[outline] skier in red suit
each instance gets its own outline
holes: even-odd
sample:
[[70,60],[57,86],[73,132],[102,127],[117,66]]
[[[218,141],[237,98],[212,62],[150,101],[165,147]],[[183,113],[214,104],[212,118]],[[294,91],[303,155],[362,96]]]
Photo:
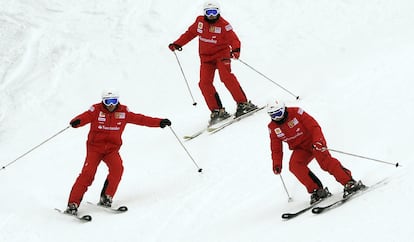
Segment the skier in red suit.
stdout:
[[150,117],[144,115],[131,112],[126,106],[119,103],[119,95],[115,92],[108,91],[102,93],[102,102],[92,105],[89,110],[77,116],[70,121],[70,124],[74,129],[90,123],[90,129],[87,141],[87,153],[83,168],[72,188],[65,213],[76,214],[79,206],[84,194],[92,183],[99,164],[102,160],[108,167],[109,173],[104,184],[101,194],[100,201],[100,205],[111,207],[113,197],[120,182],[123,170],[122,160],[119,153],[122,142],[121,136],[127,123],[151,127],[159,127],[163,128],[171,125],[170,120]]
[[224,18],[220,16],[220,6],[216,3],[207,2],[204,6],[204,15],[198,16],[193,24],[189,27],[187,31],[183,34],[175,41],[168,45],[171,51],[177,50],[181,51],[183,46],[193,39],[198,36],[199,42],[199,54],[201,63],[200,68],[200,77],[199,86],[203,95],[207,105],[211,112],[210,118],[210,124],[214,124],[223,119],[230,117],[223,106],[218,93],[213,84],[215,72],[217,68],[221,80],[229,91],[237,105],[236,117],[240,116],[257,108],[257,106],[248,101],[246,96],[237,79],[231,71],[231,58],[239,59],[240,53],[240,41],[232,27]]
[[286,142],[292,152],[289,164],[289,169],[306,188],[311,195],[311,204],[312,204],[330,195],[329,189],[323,187],[322,183],[312,171],[308,168],[308,164],[315,158],[321,168],[331,174],[340,183],[344,186],[344,197],[360,189],[364,186],[361,181],[356,182],[352,177],[351,171],[342,166],[336,158],[332,157],[330,153],[327,149],[326,142],[320,126],[315,119],[300,108],[296,107],[285,107],[284,103],[277,101],[268,105],[268,113],[272,120],[268,125],[271,143],[271,149],[273,164],[273,173],[280,174],[282,170],[282,161],[283,155],[282,142]]

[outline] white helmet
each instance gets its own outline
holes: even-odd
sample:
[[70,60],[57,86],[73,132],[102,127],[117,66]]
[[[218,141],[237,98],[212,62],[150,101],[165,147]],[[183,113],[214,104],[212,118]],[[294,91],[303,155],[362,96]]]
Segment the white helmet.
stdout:
[[103,100],[106,99],[115,98],[119,98],[119,95],[117,91],[106,90],[104,91],[103,91],[101,96]]
[[213,9],[217,10],[217,14],[220,14],[220,6],[217,2],[213,1],[208,1],[204,3],[203,7],[203,11],[204,15],[209,15],[206,12],[206,10],[213,10]]
[[267,105],[267,111],[272,120],[279,121],[283,119],[285,114],[286,106],[285,108],[285,103],[280,101],[280,102],[276,100],[277,101],[272,102]]
[[119,101],[119,96],[118,92],[114,91],[103,91],[102,94],[102,103],[106,105],[106,106],[115,105],[115,106],[118,105]]

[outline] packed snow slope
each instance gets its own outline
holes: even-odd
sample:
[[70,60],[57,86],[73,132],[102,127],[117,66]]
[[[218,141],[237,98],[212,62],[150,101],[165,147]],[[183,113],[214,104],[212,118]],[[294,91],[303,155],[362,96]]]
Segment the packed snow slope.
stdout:
[[[293,201],[289,202],[280,178],[272,173],[267,125],[269,118],[264,110],[213,135],[204,134],[196,139],[183,144],[204,172],[200,174],[172,131],[180,138],[197,130],[207,123],[209,113],[197,85],[199,66],[196,39],[177,53],[198,106],[194,106],[175,57],[167,46],[186,30],[200,12],[203,1],[119,0],[66,0],[1,0],[0,7],[0,165],[7,167],[0,170],[1,197],[0,224],[0,241],[10,242],[85,241],[162,241],[181,242],[258,241],[395,241],[400,242],[413,241],[414,233],[412,229],[414,188],[412,142],[413,137],[414,73],[414,2],[409,0],[296,0],[292,1],[264,0],[254,4],[247,0],[229,0],[221,2],[222,16],[231,22],[242,42],[241,61],[234,60],[232,68],[249,98],[256,104],[263,105],[269,100],[280,99],[289,105],[302,107],[317,119],[322,127],[330,148],[393,163],[399,162],[400,167],[342,154],[332,153],[358,178],[369,186],[383,180],[383,185],[326,214],[314,215],[309,212],[289,221],[283,221],[280,214],[300,209],[308,203],[310,197],[288,169],[290,151],[286,149],[282,175]],[[93,215],[92,223],[83,224],[70,217],[58,214],[53,208],[65,208],[70,189],[81,169],[85,156],[85,144],[88,128],[67,129],[69,120],[100,100],[101,90],[115,87],[121,94],[121,102],[129,106],[132,111],[152,116],[170,118],[173,130],[128,125],[123,136],[124,144],[121,150],[125,171],[113,205],[128,205],[128,213],[114,215],[90,205],[86,201],[97,202],[107,171],[103,163],[99,168],[93,184],[85,195],[79,213]],[[312,162],[310,168],[337,197],[342,191],[342,186]],[[216,86],[228,111],[234,112],[237,107],[218,78]],[[61,130],[65,130],[19,159],[24,154]],[[278,84],[290,91],[293,95],[281,89]]]

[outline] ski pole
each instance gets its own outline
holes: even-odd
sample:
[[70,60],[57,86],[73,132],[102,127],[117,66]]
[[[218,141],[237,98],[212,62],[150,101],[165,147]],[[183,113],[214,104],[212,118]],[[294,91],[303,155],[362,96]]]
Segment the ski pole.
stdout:
[[290,196],[286,186],[283,179],[281,174],[279,174],[281,181],[283,185],[285,191],[288,197],[288,202],[291,202],[293,200],[291,196]]
[[355,154],[353,154],[337,150],[328,148],[323,149],[326,150],[328,150],[334,152],[340,153],[343,154],[360,158],[374,161],[386,164],[393,165],[396,167],[402,166],[397,162],[398,163],[394,163],[386,161],[376,159],[359,155]]
[[190,88],[186,77],[183,70],[182,66],[176,53],[174,52],[176,51],[173,51],[182,74],[188,90],[193,102],[193,106],[196,106],[197,104],[197,103],[194,98]]
[[61,130],[44,141],[34,147],[28,151],[18,157],[12,161],[5,165],[4,164],[0,170],[6,169],[5,168],[14,163],[23,157],[39,147],[47,142],[58,135],[66,130],[71,127],[70,125],[65,128]]
[[202,172],[202,168],[200,168],[196,162],[187,149],[183,144],[181,140],[179,138],[176,133],[170,125],[169,127],[171,131],[174,135],[183,148],[194,164],[197,168],[200,173]]
[[287,92],[296,98],[297,101],[299,98],[300,97],[296,95],[291,92],[282,86],[265,75],[256,69],[254,68],[250,65],[240,59],[238,59],[239,61],[248,67],[262,76],[271,82],[276,85],[280,88]]

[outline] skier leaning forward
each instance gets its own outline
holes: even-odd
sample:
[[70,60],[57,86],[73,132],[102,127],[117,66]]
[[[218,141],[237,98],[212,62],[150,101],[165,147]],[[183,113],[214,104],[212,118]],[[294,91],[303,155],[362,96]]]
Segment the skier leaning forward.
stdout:
[[356,182],[352,177],[351,171],[342,166],[340,162],[330,154],[326,147],[326,142],[320,126],[315,119],[300,108],[296,107],[285,107],[285,103],[277,101],[268,105],[268,113],[272,120],[268,125],[270,135],[273,166],[273,173],[280,174],[282,170],[282,161],[283,155],[282,142],[286,142],[289,146],[289,149],[293,151],[289,163],[289,169],[306,188],[311,195],[311,199],[310,203],[312,204],[330,195],[328,189],[323,187],[322,183],[314,173],[308,168],[308,164],[315,158],[321,168],[331,174],[340,183],[344,186],[344,197],[364,187],[361,181]]

